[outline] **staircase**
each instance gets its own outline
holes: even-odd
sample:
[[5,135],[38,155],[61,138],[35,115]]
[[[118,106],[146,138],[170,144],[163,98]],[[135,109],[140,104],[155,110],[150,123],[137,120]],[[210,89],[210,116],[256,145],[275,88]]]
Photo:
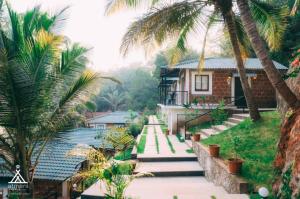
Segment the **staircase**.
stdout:
[[214,135],[216,135],[235,126],[243,121],[250,116],[248,115],[250,114],[233,114],[230,118],[221,125],[215,125],[210,128],[206,129],[200,129],[201,137],[204,138],[204,139]]

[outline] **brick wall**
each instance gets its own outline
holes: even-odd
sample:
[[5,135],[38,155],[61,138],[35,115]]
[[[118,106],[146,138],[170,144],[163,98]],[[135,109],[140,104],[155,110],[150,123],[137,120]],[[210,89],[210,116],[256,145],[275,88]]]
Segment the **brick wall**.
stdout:
[[275,91],[267,77],[265,73],[266,72],[260,71],[262,72],[256,72],[257,76],[257,79],[251,78],[251,84],[252,92],[254,96],[256,102],[259,106],[260,107],[276,107],[276,95]]
[[[265,108],[276,107],[276,101],[275,92],[264,71],[247,71],[250,73],[257,73],[257,78],[251,78],[251,84],[252,92],[254,96],[255,100],[260,108]],[[207,103],[217,103],[225,97],[231,97],[231,84],[228,84],[227,80],[232,74],[237,72],[231,70],[221,70],[217,71],[214,71],[212,77],[213,84],[212,87],[212,95],[207,95],[205,98]],[[190,91],[192,90],[191,85],[195,82],[191,82],[192,78],[190,78],[190,89],[189,87],[190,103],[196,98],[201,103],[204,101],[200,97],[204,95],[192,95]],[[227,102],[231,101],[228,98]],[[191,77],[191,71],[189,76]]]
[[52,199],[57,198],[61,196],[62,194],[62,182],[47,180],[34,180],[34,192],[36,197],[41,197],[46,196],[51,192],[56,192],[57,194],[56,198],[55,196],[54,196],[50,198],[54,198]]

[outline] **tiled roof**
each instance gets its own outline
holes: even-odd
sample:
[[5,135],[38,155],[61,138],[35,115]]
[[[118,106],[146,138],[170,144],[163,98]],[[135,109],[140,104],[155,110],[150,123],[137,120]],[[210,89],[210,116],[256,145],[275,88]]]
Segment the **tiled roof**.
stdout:
[[[78,156],[70,155],[70,151],[77,147],[78,145],[86,147],[91,146],[107,148],[111,148],[111,146],[105,143],[103,138],[105,134],[105,132],[97,129],[85,128],[76,129],[60,133],[57,138],[47,144],[45,148],[40,157],[38,166],[37,166],[34,178],[37,179],[42,179],[62,181],[74,175],[80,168],[81,163],[87,159],[83,156]],[[2,167],[0,167],[0,173],[0,177],[13,177],[13,174],[6,170]],[[0,165],[4,163],[4,162],[0,157]],[[31,159],[34,160],[34,155]]]
[[90,128],[79,128],[71,130],[70,130],[59,134],[57,139],[63,141],[63,142],[81,144],[85,144],[91,146],[93,146],[99,148],[99,147],[104,148],[111,148],[111,146],[105,142],[104,138],[107,132],[103,130]]
[[[236,69],[236,62],[234,58],[206,58],[205,60],[204,69],[208,70],[219,69]],[[192,60],[188,60],[180,63],[174,66],[170,66],[170,68],[187,69],[197,69],[198,65],[198,59],[194,59]],[[258,70],[262,70],[263,68],[258,58],[247,58],[245,62],[245,68],[247,69]],[[277,69],[288,69],[288,68],[281,64],[275,61],[273,61]],[[163,66],[160,68],[166,68],[169,66]]]
[[129,123],[129,122],[131,115],[131,114],[138,115],[136,112],[130,112],[116,111],[118,112],[113,112],[103,115],[92,118],[88,120],[88,123],[108,124],[122,124]]

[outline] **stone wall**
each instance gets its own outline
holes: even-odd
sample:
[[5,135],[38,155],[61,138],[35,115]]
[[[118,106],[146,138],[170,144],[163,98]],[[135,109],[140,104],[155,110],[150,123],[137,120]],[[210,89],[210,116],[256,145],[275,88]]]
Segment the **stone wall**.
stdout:
[[224,160],[220,158],[212,158],[209,154],[208,148],[197,142],[192,142],[193,148],[194,151],[198,158],[198,160],[200,164],[203,168],[205,172],[205,177],[216,185],[222,186],[229,193],[237,194],[244,193],[248,193],[248,184],[246,181],[239,177],[235,175],[230,174],[228,171],[227,166]]

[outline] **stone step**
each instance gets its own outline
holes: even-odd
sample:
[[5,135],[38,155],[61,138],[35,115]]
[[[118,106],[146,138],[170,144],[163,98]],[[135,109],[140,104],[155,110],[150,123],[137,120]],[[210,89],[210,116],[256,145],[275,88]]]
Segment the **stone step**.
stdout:
[[234,118],[243,120],[249,117],[249,114],[233,114],[232,117]]
[[135,174],[140,173],[150,173],[154,175],[154,177],[167,177],[194,176],[204,176],[204,171],[197,161],[182,161],[178,162],[148,162],[138,163],[134,171]]
[[238,124],[234,123],[227,121],[226,121],[225,120],[224,125],[230,128],[235,126]]
[[233,123],[238,124],[243,121],[243,119],[239,119],[231,117],[231,118],[228,119],[228,121]]
[[214,129],[210,129],[212,128],[208,129],[202,129],[200,130],[202,134],[203,134],[208,137],[219,133],[219,132]]
[[171,156],[158,155],[152,156],[150,155],[138,154],[137,159],[140,162],[166,162],[183,161],[197,161],[197,159],[196,155],[192,153],[190,154],[187,153],[185,156],[177,156],[176,154]]
[[220,132],[224,131],[228,129],[228,127],[224,125],[216,125],[212,126],[213,129]]

